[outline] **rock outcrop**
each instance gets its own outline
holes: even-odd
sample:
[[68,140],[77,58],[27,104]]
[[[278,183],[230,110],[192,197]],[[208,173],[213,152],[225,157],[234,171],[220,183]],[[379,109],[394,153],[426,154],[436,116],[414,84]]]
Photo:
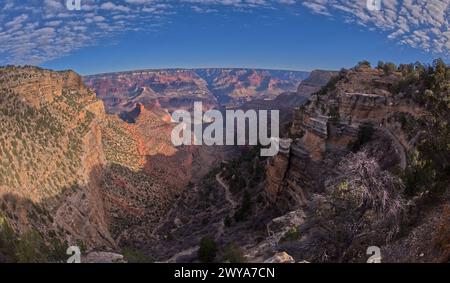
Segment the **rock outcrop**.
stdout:
[[0,68],[0,87],[11,91],[19,95],[24,102],[30,106],[39,109],[53,102],[55,98],[60,96],[63,94],[63,90],[70,90],[87,93],[87,89],[83,86],[82,78],[72,71],[60,72],[54,72],[34,67],[28,67],[25,73],[20,67],[9,66],[11,67]]
[[318,91],[329,82],[329,81],[338,76],[339,72],[335,71],[319,70],[313,70],[307,79],[301,82],[297,89],[297,95],[302,95],[307,97],[314,93]]
[[[325,188],[324,179],[337,173],[330,165],[339,156],[348,152],[350,145],[359,138],[360,126],[366,123],[370,123],[378,133],[377,137],[380,142],[385,139],[389,140],[393,147],[391,152],[387,146],[385,153],[393,153],[389,159],[399,161],[406,158],[404,148],[408,145],[402,145],[399,140],[403,140],[401,131],[393,131],[390,122],[395,113],[403,113],[415,117],[419,117],[425,114],[424,110],[409,100],[394,95],[390,91],[400,75],[395,73],[385,77],[379,69],[362,68],[349,70],[338,75],[333,84],[332,88],[324,93],[319,92],[311,96],[305,105],[295,110],[289,136],[294,139],[288,150],[289,154],[282,152],[268,161],[267,180],[266,191],[272,201],[285,209],[295,208],[287,203],[295,203],[299,206],[306,204],[308,196],[313,192],[319,192]],[[405,167],[404,160],[399,167]]]
[[280,142],[280,152],[276,156],[269,160],[266,170],[267,178],[267,195],[271,201],[275,201],[278,194],[280,190],[288,168],[289,166],[289,161],[290,149],[292,140],[288,139],[282,139]]
[[[267,161],[265,191],[267,198],[275,207],[287,213],[304,212],[306,216],[303,223],[299,223],[282,239],[270,235],[259,245],[250,250],[250,255],[256,258],[255,254],[267,254],[285,251],[298,261],[327,262],[366,262],[365,252],[368,246],[376,244],[380,246],[387,261],[399,262],[404,261],[423,262],[434,261],[441,255],[448,260],[448,252],[430,243],[432,238],[437,243],[447,242],[448,225],[437,224],[448,200],[448,193],[438,193],[433,201],[425,205],[419,201],[427,198],[428,184],[422,184],[425,191],[412,198],[407,195],[405,188],[411,190],[411,185],[419,182],[416,175],[427,176],[428,172],[420,171],[424,163],[417,163],[418,154],[424,156],[432,152],[433,161],[437,154],[435,146],[448,139],[448,107],[440,101],[442,94],[434,94],[428,89],[430,77],[413,71],[408,74],[397,71],[386,72],[381,68],[373,69],[367,66],[359,66],[353,69],[341,71],[336,79],[312,96],[305,105],[295,111],[289,137],[292,141],[287,151],[281,152]],[[349,192],[362,188],[361,184],[369,180],[375,181],[366,183],[366,188],[373,193],[383,193],[382,200],[372,199],[368,202],[356,202],[356,210],[349,209],[356,195],[345,197]],[[379,200],[385,207],[391,205],[387,211],[383,211],[374,206]],[[359,163],[364,166],[350,174],[351,167]],[[439,184],[440,180],[434,176],[428,179],[430,183]],[[433,125],[440,131],[426,130],[428,125]],[[418,211],[420,205],[427,206],[427,212]],[[433,115],[441,116],[441,121],[435,121]],[[442,172],[440,164],[433,172]],[[377,188],[378,182],[390,181]],[[268,243],[271,238],[274,243],[271,249]],[[350,190],[348,185],[358,184]],[[439,152],[447,152],[441,146]],[[419,214],[427,220],[421,221]],[[434,144],[424,147],[423,143]],[[424,98],[428,94],[434,98]],[[369,204],[364,210],[360,207]],[[435,112],[431,116],[429,109]]]
[[2,212],[8,219],[9,224],[20,234],[32,230],[39,231],[46,239],[55,238],[60,241],[74,244],[81,242],[88,248],[101,247],[105,249],[114,249],[116,245],[109,232],[107,216],[104,209],[100,187],[100,181],[106,160],[104,155],[100,127],[101,120],[105,114],[101,103],[96,98],[94,93],[83,86],[81,77],[70,71],[64,72],[54,72],[33,67],[8,67],[0,69],[0,78],[2,82],[0,92],[1,147],[0,188],[0,197],[4,203]]
[[295,260],[290,255],[285,252],[280,252],[278,253],[277,253],[272,257],[264,261],[264,263],[295,263]]

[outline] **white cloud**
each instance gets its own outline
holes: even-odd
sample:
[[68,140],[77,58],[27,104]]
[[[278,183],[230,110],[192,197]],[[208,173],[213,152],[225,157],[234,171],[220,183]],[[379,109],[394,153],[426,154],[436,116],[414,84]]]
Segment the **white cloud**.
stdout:
[[126,13],[130,12],[131,9],[126,6],[122,5],[117,5],[111,2],[107,2],[100,5],[101,9],[113,11],[127,12]]
[[[164,21],[164,13],[170,14],[170,5],[166,4],[164,0],[122,0],[118,1],[96,0],[81,0],[82,6],[82,11],[69,11],[65,5],[65,0],[5,0],[0,2],[0,64],[37,64],[64,56],[78,49],[91,45],[98,44],[102,38],[113,37],[117,34],[136,30],[143,26],[155,27],[159,22]],[[133,17],[129,17],[132,12]]]
[[368,11],[365,0],[82,0],[82,11],[68,11],[64,4],[66,0],[3,0],[0,4],[0,64],[37,64],[64,56],[78,49],[99,43],[104,38],[113,37],[120,33],[147,29],[148,31],[171,21],[171,16],[179,11],[178,8],[187,7],[198,13],[215,13],[219,15],[222,10],[250,11],[254,9],[270,9],[283,6],[293,10],[303,9],[328,17],[332,17],[364,26],[371,30],[378,29],[386,33],[387,39],[428,51],[448,56],[450,49],[450,31],[449,27],[450,9],[450,0],[382,0],[382,11]]
[[382,7],[381,11],[370,11],[366,6],[366,1],[350,0],[308,0],[301,3],[314,13],[335,17],[343,16],[345,21],[357,24],[371,28],[376,28],[386,32],[389,39],[417,48],[432,52],[448,57],[450,53],[449,44],[449,38],[445,36],[450,29],[449,19],[450,17],[450,0],[382,0]]

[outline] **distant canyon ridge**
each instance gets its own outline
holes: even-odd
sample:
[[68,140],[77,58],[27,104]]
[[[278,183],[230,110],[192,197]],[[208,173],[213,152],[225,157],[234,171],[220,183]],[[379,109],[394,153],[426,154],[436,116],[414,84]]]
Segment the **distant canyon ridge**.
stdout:
[[185,108],[190,108],[194,101],[202,101],[205,106],[209,108],[220,106],[233,106],[257,99],[266,100],[275,98],[281,94],[296,92],[300,83],[310,76],[310,72],[298,71],[270,70],[256,69],[209,68],[205,69],[173,69],[141,70],[92,75],[83,77],[85,84],[96,91],[98,97],[105,103],[106,111],[111,114],[118,114],[124,111],[129,111],[137,102],[147,106],[156,104],[170,111],[174,109]]

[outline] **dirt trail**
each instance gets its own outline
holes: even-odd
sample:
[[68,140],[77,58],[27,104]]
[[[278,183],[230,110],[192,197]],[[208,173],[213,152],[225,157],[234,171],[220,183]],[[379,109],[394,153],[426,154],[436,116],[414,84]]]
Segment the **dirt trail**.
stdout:
[[[225,198],[229,204],[230,204],[232,209],[231,214],[235,214],[234,213],[239,205],[236,202],[232,197],[229,187],[225,182],[220,176],[219,172],[216,176],[216,180],[223,188],[225,192]],[[222,220],[219,225],[218,230],[216,234],[216,239],[218,239],[224,234],[225,224]]]
[[219,172],[216,176],[216,181],[223,187],[225,191],[225,195],[227,202],[229,202],[232,207],[233,211],[237,208],[238,204],[236,202],[232,197],[229,187],[220,176],[220,174]]

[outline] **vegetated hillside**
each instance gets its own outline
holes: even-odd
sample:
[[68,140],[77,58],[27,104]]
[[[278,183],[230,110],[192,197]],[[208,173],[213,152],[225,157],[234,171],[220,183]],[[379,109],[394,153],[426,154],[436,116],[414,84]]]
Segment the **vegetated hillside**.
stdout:
[[73,72],[55,72],[34,67],[10,67],[0,68],[0,128],[0,260],[30,262],[63,260],[67,257],[65,251],[70,244],[82,247],[84,254],[93,251],[109,251],[120,252],[129,232],[136,225],[148,230],[163,217],[180,192],[192,178],[193,156],[190,148],[174,148],[170,139],[172,126],[169,115],[155,105],[149,109],[140,104],[135,105],[132,111],[122,113],[127,122],[118,117],[105,114],[103,103],[97,99],[95,93],[83,85],[81,77]]
[[102,181],[102,190],[107,210],[111,217],[110,228],[113,235],[119,242],[123,241],[128,235],[127,229],[137,226],[149,229],[163,217],[181,191],[191,181],[193,156],[188,148],[178,149],[173,146],[170,137],[172,126],[167,120],[167,113],[164,117],[148,110],[142,105],[138,105],[127,117],[136,117],[133,123],[125,123],[119,117],[109,116],[102,123],[103,143],[108,166],[104,173]]
[[124,111],[129,111],[134,103],[138,102],[147,106],[156,102],[166,109],[191,108],[194,101],[202,101],[206,108],[230,103],[235,104],[254,99],[273,98],[282,92],[295,91],[298,85],[309,74],[305,72],[247,69],[218,69],[178,69],[156,70],[143,70],[86,76],[84,80],[88,86],[93,88],[104,102],[108,113],[117,113]]
[[[102,148],[99,124],[99,117],[104,115],[102,103],[97,100],[94,93],[83,86],[80,77],[72,72],[53,72],[33,67],[0,67],[0,161],[0,214],[3,233],[10,228],[23,236],[18,240],[9,242],[2,233],[0,251],[10,260],[26,261],[33,260],[50,260],[53,252],[60,256],[65,255],[58,248],[79,242],[88,247],[96,246],[106,249],[114,248],[115,244],[108,230],[99,187],[101,168],[105,162]],[[28,245],[35,247],[34,251],[28,249]]]
[[381,62],[377,68],[372,68],[366,61],[349,70],[344,70],[310,98],[306,105],[296,111],[287,138],[281,140],[279,155],[263,160],[252,149],[234,162],[225,163],[191,190],[186,191],[175,207],[154,233],[156,238],[142,249],[159,259],[174,262],[221,261],[240,262],[244,261],[291,262],[295,261],[322,262],[366,262],[368,258],[366,254],[368,246],[380,246],[382,262],[447,262],[449,258],[450,231],[448,214],[449,206],[449,111],[450,69],[439,59],[431,67],[419,64],[398,66]]

